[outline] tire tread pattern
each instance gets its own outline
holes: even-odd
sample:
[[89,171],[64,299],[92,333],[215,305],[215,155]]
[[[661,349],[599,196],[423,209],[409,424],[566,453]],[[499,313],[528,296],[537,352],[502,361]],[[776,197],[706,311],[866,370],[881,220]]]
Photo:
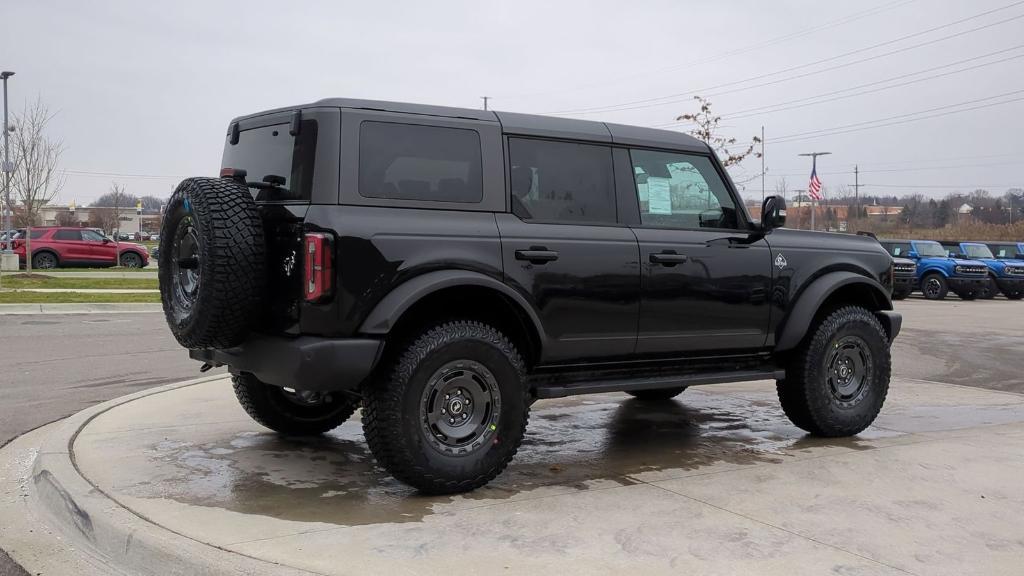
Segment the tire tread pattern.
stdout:
[[500,448],[504,453],[496,464],[471,477],[456,480],[442,477],[417,464],[418,459],[410,453],[407,442],[401,437],[404,417],[401,408],[407,387],[416,369],[430,354],[443,346],[459,340],[476,340],[485,342],[497,348],[509,361],[519,376],[519,382],[525,382],[525,365],[516,347],[498,330],[477,321],[453,321],[434,327],[415,340],[400,353],[390,374],[382,372],[385,380],[373,383],[364,395],[363,424],[366,440],[377,462],[396,478],[429,494],[449,494],[469,491],[486,484],[503,471],[518,451],[529,417],[528,407],[531,399],[527,386],[523,386],[524,411],[517,438],[504,438]]

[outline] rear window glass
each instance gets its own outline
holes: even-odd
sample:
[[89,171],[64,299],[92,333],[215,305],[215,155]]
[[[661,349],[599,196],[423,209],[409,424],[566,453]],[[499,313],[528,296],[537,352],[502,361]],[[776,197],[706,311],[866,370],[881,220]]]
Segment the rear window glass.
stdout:
[[363,122],[360,127],[359,144],[359,192],[363,197],[444,202],[477,203],[482,200],[482,167],[480,137],[475,130],[455,128],[376,122]]
[[251,189],[257,201],[296,200],[308,201],[311,197],[317,132],[317,121],[308,119],[301,122],[301,127],[297,136],[290,135],[290,123],[240,130],[238,144],[231,145],[229,136],[225,146],[222,167],[246,170],[246,182],[255,183],[277,181],[282,183],[272,189]]

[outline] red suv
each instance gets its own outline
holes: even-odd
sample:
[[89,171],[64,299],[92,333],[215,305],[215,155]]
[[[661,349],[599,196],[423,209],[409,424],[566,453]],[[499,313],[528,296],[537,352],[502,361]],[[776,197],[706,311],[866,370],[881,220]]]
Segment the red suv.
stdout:
[[[146,266],[149,261],[149,253],[144,245],[127,242],[116,243],[96,229],[52,226],[54,227],[33,227],[31,231],[32,265],[34,269],[46,269],[64,266],[103,267],[115,266],[118,262],[114,255],[120,253],[119,265],[133,268]],[[25,244],[24,233],[22,229],[13,241],[13,250],[19,255],[20,263],[25,266]]]

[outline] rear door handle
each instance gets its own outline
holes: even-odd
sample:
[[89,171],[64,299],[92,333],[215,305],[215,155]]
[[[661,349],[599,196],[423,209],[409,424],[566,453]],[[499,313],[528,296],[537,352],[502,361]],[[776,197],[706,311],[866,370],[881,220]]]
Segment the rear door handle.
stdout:
[[515,258],[518,260],[527,261],[536,264],[544,264],[544,263],[557,260],[559,256],[558,252],[549,250],[543,247],[531,247],[531,249],[525,250],[515,250]]
[[687,255],[677,253],[673,251],[665,251],[660,253],[650,253],[649,258],[650,262],[670,267],[681,263],[685,263],[688,259]]

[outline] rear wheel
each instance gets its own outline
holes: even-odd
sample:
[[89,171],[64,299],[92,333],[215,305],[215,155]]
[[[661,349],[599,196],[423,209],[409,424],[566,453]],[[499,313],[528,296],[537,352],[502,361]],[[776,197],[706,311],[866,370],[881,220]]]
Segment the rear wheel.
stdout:
[[682,387],[665,388],[642,390],[627,391],[628,394],[641,401],[650,402],[667,401],[677,396],[687,388],[684,386]]
[[936,273],[930,273],[923,278],[921,282],[921,289],[924,296],[930,300],[941,300],[945,298],[948,292],[948,286],[943,275]]
[[847,436],[859,433],[872,423],[881,409],[887,394],[891,369],[889,341],[881,325],[871,312],[863,308],[852,306],[836,310],[818,324],[809,340],[804,343],[788,367],[785,379],[777,381],[777,390],[782,408],[793,424],[815,435],[831,437]]
[[500,473],[514,457],[522,440],[528,419],[529,397],[524,381],[524,366],[518,351],[502,333],[490,326],[472,321],[455,321],[438,326],[423,333],[398,352],[364,393],[363,427],[368,444],[377,461],[395,477],[425,493],[438,494],[464,492],[484,485]]
[[59,264],[57,256],[51,252],[45,251],[44,252],[40,252],[34,255],[32,259],[32,265],[34,269],[50,269],[57,268]]
[[289,390],[262,382],[251,374],[243,373],[232,376],[234,392],[239,402],[248,415],[261,425],[285,435],[305,436],[322,434],[333,429],[347,421],[358,407],[359,398],[341,393],[321,393]]

